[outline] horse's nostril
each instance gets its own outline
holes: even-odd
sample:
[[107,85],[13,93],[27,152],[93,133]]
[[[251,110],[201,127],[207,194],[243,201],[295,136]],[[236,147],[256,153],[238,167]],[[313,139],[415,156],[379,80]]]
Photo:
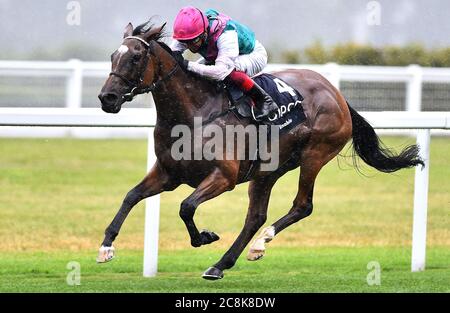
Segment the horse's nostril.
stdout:
[[109,95],[108,93],[105,97],[105,100],[110,103],[114,102],[118,99],[117,95],[109,93]]
[[114,103],[118,100],[118,96],[116,94],[112,93],[102,93],[98,96],[101,102],[110,103]]

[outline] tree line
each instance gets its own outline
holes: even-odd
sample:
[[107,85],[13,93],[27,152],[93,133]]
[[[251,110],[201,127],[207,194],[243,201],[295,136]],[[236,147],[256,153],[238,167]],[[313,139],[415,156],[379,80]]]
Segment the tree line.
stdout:
[[302,50],[285,50],[280,52],[275,60],[269,60],[269,62],[276,62],[295,64],[323,64],[332,62],[344,65],[363,65],[386,66],[406,66],[410,64],[416,64],[427,67],[450,67],[450,47],[427,49],[420,43],[412,43],[402,46],[393,46],[375,47],[371,45],[352,43],[346,43],[325,47],[320,41],[316,41]]

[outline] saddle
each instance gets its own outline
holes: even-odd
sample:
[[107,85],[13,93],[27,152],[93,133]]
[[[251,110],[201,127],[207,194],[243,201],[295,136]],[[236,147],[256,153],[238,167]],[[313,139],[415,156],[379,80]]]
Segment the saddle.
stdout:
[[270,122],[270,124],[280,126],[280,133],[291,129],[306,119],[301,103],[304,99],[302,95],[294,88],[279,78],[272,75],[264,73],[253,78],[257,84],[263,88],[273,99],[279,106],[278,112],[274,115],[265,117],[266,120],[256,122],[253,118],[252,108],[254,101],[231,82],[224,82],[224,87],[229,98],[230,108],[236,116],[243,118],[251,118],[252,122],[257,124]]
[[[257,84],[267,92],[279,106],[278,112],[273,116],[268,116],[262,121],[258,121],[254,120],[252,110],[253,100],[231,82],[227,81],[223,82],[223,88],[225,89],[229,99],[229,109],[239,118],[249,118],[252,123],[257,125],[262,124],[269,124],[273,126],[278,126],[280,135],[287,132],[293,128],[306,120],[302,105],[303,97],[297,90],[279,78],[269,74],[264,73],[253,78]],[[245,176],[244,181],[254,173],[260,163],[260,159],[256,158],[251,164]],[[271,128],[269,128],[267,135],[270,136]],[[260,155],[257,149],[256,155]]]
[[232,83],[225,83],[224,87],[227,93],[229,100],[231,110],[232,109],[242,117],[247,118],[252,116],[251,108],[254,104],[254,101],[241,90]]

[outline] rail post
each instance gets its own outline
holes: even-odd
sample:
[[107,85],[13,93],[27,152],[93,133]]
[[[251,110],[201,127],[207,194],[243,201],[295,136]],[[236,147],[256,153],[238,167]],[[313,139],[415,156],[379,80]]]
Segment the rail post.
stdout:
[[331,83],[335,88],[340,89],[340,81],[341,77],[340,72],[340,68],[338,64],[336,63],[327,63],[325,66],[326,72],[328,73],[327,77]]
[[423,71],[421,67],[417,65],[409,65],[407,70],[411,77],[407,84],[406,110],[410,112],[416,112],[421,111],[422,89],[423,75]]
[[[160,208],[160,195],[156,195],[145,199],[145,218],[144,241],[144,249],[143,272],[143,277],[154,277],[157,273],[159,232]],[[148,137],[147,172],[152,168],[156,161],[156,157],[154,149],[154,127],[151,127],[149,131]]]
[[69,68],[71,68],[72,72],[68,78],[67,82],[66,97],[66,108],[81,108],[82,100],[82,91],[83,75],[82,62],[77,59],[72,59],[68,61]]
[[417,167],[415,171],[414,203],[413,220],[412,251],[411,272],[423,271],[425,269],[426,253],[426,241],[427,219],[428,190],[429,180],[429,170],[430,162],[429,158],[430,152],[430,129],[418,129],[417,142],[420,148],[420,155],[425,163],[425,167],[421,168]]

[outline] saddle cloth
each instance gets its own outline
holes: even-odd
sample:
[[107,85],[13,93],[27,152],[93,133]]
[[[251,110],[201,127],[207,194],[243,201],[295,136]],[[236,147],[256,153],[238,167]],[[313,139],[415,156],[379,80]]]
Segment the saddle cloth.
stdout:
[[[281,79],[270,74],[265,73],[252,78],[255,82],[265,90],[273,99],[279,107],[278,113],[267,116],[265,121],[261,121],[261,123],[269,122],[273,125],[278,125],[280,129],[280,133],[289,131],[289,130],[306,120],[306,118],[301,104],[304,99],[302,95],[294,88]],[[252,112],[251,108],[253,104],[253,100],[232,84],[227,84],[226,89],[227,89],[231,104],[236,114],[242,117],[252,117]]]

